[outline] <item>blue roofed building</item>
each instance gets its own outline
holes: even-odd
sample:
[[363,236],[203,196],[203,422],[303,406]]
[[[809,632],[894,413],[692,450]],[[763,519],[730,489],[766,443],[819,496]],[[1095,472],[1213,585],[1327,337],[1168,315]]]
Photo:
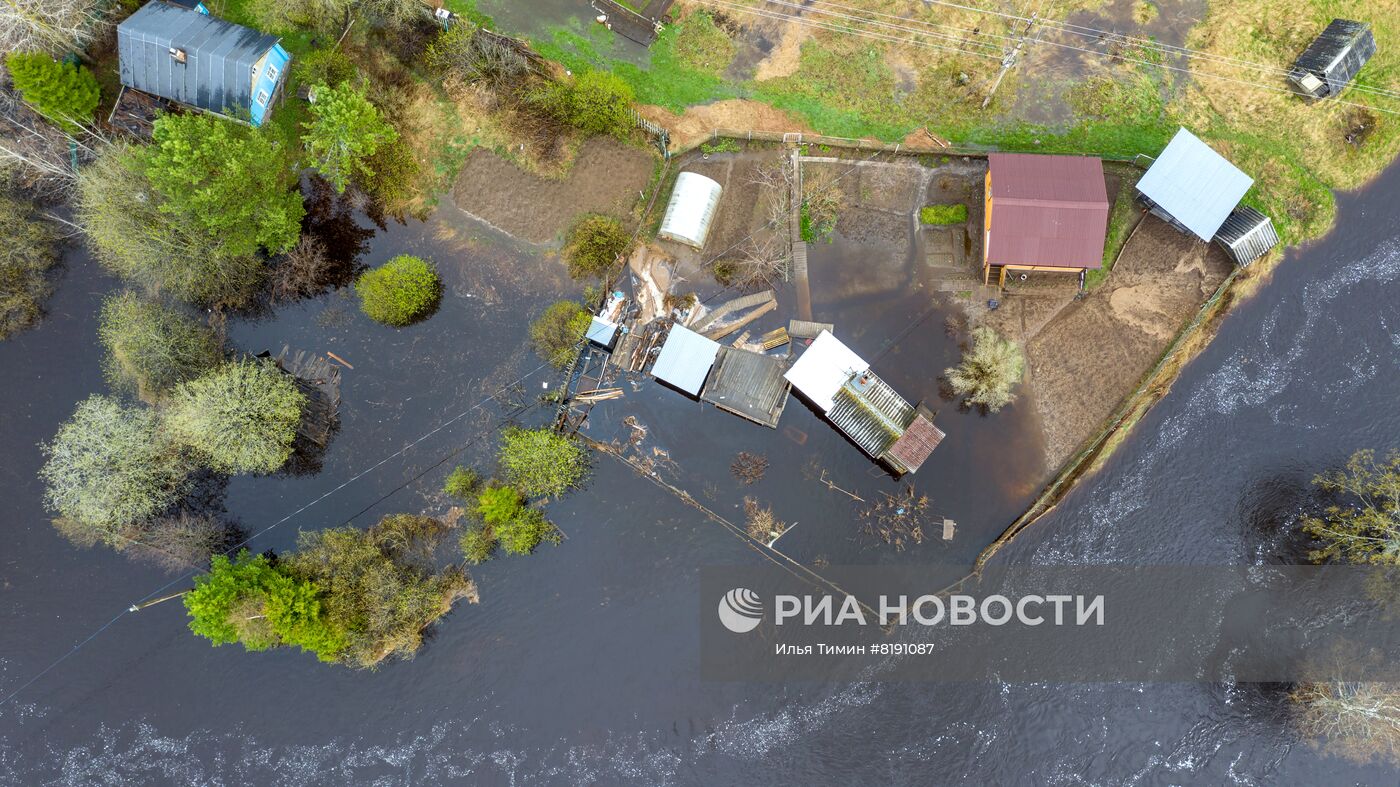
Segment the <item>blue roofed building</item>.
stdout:
[[119,69],[121,84],[129,88],[198,109],[261,125],[270,115],[287,75],[290,58],[277,37],[210,16],[202,3],[151,1],[118,26]]
[[1189,131],[1181,128],[1137,184],[1139,198],[1151,212],[1184,232],[1188,232],[1209,243],[1253,184],[1253,180]]

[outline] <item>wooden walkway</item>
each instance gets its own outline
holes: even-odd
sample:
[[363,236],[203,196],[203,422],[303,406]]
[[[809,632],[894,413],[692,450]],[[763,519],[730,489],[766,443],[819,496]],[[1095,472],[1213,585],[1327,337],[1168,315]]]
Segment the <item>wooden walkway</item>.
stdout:
[[792,269],[797,305],[798,319],[804,321],[813,320],[807,257],[807,243],[801,238],[802,171],[797,148],[793,148],[789,154],[793,171],[793,188],[790,200],[790,233],[792,249]]

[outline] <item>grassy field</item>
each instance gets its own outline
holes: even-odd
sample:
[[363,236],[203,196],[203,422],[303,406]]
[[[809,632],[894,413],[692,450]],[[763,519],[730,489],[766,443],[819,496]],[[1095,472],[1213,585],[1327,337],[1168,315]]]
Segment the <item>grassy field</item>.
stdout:
[[[766,80],[728,81],[720,77],[736,50],[734,31],[754,22],[742,13],[723,15],[684,1],[673,10],[679,17],[652,46],[650,67],[608,59],[607,32],[599,27],[561,29],[536,45],[546,54],[573,68],[608,67],[634,86],[639,101],[682,113],[687,107],[728,98],[752,98],[786,111],[824,135],[898,141],[923,127],[956,144],[1041,152],[1074,152],[1121,158],[1157,154],[1180,124],[1188,127],[1257,180],[1246,201],[1269,214],[1288,244],[1319,236],[1330,227],[1336,210],[1331,190],[1353,188],[1369,180],[1400,153],[1400,116],[1337,103],[1309,104],[1286,92],[1245,86],[1213,77],[1243,78],[1282,88],[1281,78],[1193,58],[1191,78],[1173,86],[1155,49],[1127,46],[1114,58],[1093,58],[1063,92],[1075,122],[1053,126],[1024,122],[1012,110],[1019,90],[1030,90],[1028,78],[1014,70],[986,111],[980,105],[999,63],[964,53],[948,53],[828,31],[812,33],[801,43],[794,70]],[[1284,68],[1334,16],[1370,20],[1380,47],[1358,81],[1375,86],[1400,87],[1400,48],[1386,45],[1400,38],[1400,0],[1216,0],[1188,35],[1189,48]],[[852,0],[854,4],[892,14],[995,33],[1007,33],[1006,22],[962,10],[890,0]],[[1400,112],[1400,101],[1351,89],[1342,99]],[[1056,6],[1058,19],[1075,9],[1092,10],[1110,5],[1106,0],[1078,0]],[[1156,19],[1156,6],[1137,1],[1131,11],[1139,25]]]

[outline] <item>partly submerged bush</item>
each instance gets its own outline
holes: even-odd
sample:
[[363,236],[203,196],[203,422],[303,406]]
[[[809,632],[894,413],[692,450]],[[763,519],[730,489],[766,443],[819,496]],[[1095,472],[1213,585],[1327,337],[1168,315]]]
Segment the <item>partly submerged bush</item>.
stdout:
[[498,459],[508,482],[529,498],[561,495],[566,491],[579,485],[586,479],[589,471],[588,451],[576,440],[545,428],[528,430],[511,426],[504,431]]
[[458,465],[448,476],[444,482],[443,490],[448,496],[462,500],[467,500],[475,493],[480,481],[478,474],[474,470]]
[[619,268],[619,258],[631,251],[633,239],[618,219],[598,214],[584,215],[571,229],[563,253],[572,278],[607,278]]
[[65,535],[82,544],[105,543],[120,549],[127,543],[122,533],[167,509],[184,492],[189,468],[164,437],[155,412],[144,408],[128,408],[111,398],[95,395],[80,403],[52,440],[40,447],[47,460],[38,475],[47,485],[45,504],[65,520],[56,524]]
[[105,366],[108,378],[114,387],[131,391],[145,401],[154,402],[175,386],[218,366],[222,359],[221,342],[212,330],[175,310],[127,292],[110,297],[103,305],[98,336],[106,352]]
[[432,265],[427,261],[415,256],[400,255],[378,267],[364,272],[356,282],[356,290],[360,297],[362,310],[372,319],[384,324],[397,327],[406,326],[430,313],[441,295],[441,283]]
[[1013,388],[1020,382],[1024,367],[1024,355],[1019,345],[1000,336],[988,326],[974,329],[971,347],[966,351],[959,365],[945,370],[950,386],[955,393],[965,397],[968,404],[985,407],[994,413],[1014,400]]
[[36,323],[42,315],[42,304],[53,292],[50,271],[59,261],[57,236],[48,223],[36,216],[30,205],[0,194],[0,238],[5,239],[0,246],[0,341]]
[[189,448],[210,468],[223,473],[273,472],[279,469],[292,454],[293,444],[307,399],[291,378],[267,361],[248,359],[227,364],[179,386],[174,393],[167,417],[168,426],[174,438]]
[[559,301],[549,306],[530,326],[530,337],[537,353],[556,367],[561,369],[569,365],[574,357],[579,343],[583,339],[591,321],[590,314],[575,301]]

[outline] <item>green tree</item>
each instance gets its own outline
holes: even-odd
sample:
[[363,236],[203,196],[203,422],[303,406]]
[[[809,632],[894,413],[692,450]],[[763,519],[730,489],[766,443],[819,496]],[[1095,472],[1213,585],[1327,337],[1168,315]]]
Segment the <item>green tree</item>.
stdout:
[[190,618],[189,627],[195,634],[208,638],[215,646],[239,642],[249,651],[261,651],[279,645],[293,645],[315,653],[324,661],[336,661],[345,646],[345,634],[331,627],[321,614],[321,593],[314,583],[290,577],[262,555],[252,556],[242,549],[234,561],[223,555],[213,556],[209,573],[195,577],[195,588],[182,598]]
[[227,364],[179,386],[174,391],[166,420],[172,436],[193,451],[208,467],[223,473],[273,472],[279,469],[293,453],[293,443],[307,399],[291,378],[267,361],[246,359]]
[[46,54],[15,52],[6,57],[6,65],[11,74],[15,88],[21,93],[26,103],[69,133],[77,133],[85,124],[90,124],[99,101],[100,92],[97,80],[89,70],[80,65],[58,62]]
[[591,321],[590,314],[575,301],[559,301],[549,306],[530,326],[530,337],[537,353],[558,368],[565,368],[573,359],[579,342],[583,339]]
[[520,492],[509,486],[495,485],[482,490],[478,497],[476,513],[487,525],[495,526],[508,522],[521,511],[523,504]]
[[458,465],[448,476],[444,483],[443,490],[448,496],[463,500],[469,499],[476,490],[480,480],[478,474],[469,468]]
[[50,442],[40,447],[47,460],[38,474],[47,485],[45,504],[68,521],[59,524],[61,531],[81,544],[105,543],[118,548],[125,547],[124,530],[155,516],[175,502],[184,493],[189,468],[165,438],[153,410],[125,408],[115,400],[97,394],[80,403]]
[[455,566],[434,572],[417,560],[406,559],[397,545],[414,529],[425,529],[433,540],[444,531],[439,522],[421,517],[408,517],[408,521],[388,521],[396,517],[388,517],[366,531],[348,527],[301,533],[297,550],[282,561],[294,578],[310,581],[323,591],[320,612],[332,630],[345,632],[345,645],[338,660],[354,667],[371,668],[390,656],[411,657],[422,643],[422,631],[449,610],[456,600],[473,595],[474,588],[468,576]]
[[228,256],[250,255],[263,248],[272,253],[284,252],[297,242],[304,210],[295,172],[284,155],[274,145],[270,135],[253,128],[205,114],[162,115],[155,121],[153,143],[141,155],[148,180],[165,199],[159,209],[187,220],[218,241]]
[[632,250],[633,238],[618,220],[611,217],[597,214],[588,214],[579,219],[571,229],[563,253],[572,277],[577,278],[597,277],[606,278],[619,268],[619,258]]
[[968,404],[981,406],[994,413],[1016,399],[1011,390],[1020,382],[1024,367],[1024,356],[1019,345],[1001,337],[991,328],[981,327],[974,330],[972,344],[965,352],[959,365],[944,370],[954,393],[965,397]]
[[126,292],[108,298],[103,307],[98,336],[106,351],[105,366],[108,378],[114,387],[135,392],[142,400],[154,403],[172,388],[219,365],[223,358],[220,341],[212,330],[177,311]]
[[1345,468],[1318,475],[1313,481],[1319,488],[1340,498],[1339,504],[1328,506],[1321,516],[1304,517],[1302,524],[1304,531],[1317,540],[1320,545],[1308,555],[1316,562],[1339,561],[1355,564],[1400,565],[1400,452],[1392,451],[1383,462],[1378,462],[1374,451],[1364,450],[1352,454]]
[[533,508],[525,507],[520,510],[507,522],[494,526],[494,533],[502,548],[509,554],[528,555],[542,542],[558,543],[560,539],[559,531],[554,524],[547,519],[541,511]]
[[49,224],[38,217],[30,205],[0,194],[0,237],[5,241],[0,246],[0,341],[36,323],[42,316],[42,305],[54,289],[48,272],[59,262],[58,237]]
[[551,82],[539,90],[532,97],[534,102],[548,113],[588,134],[609,134],[623,138],[630,133],[633,125],[631,114],[634,94],[630,85],[620,77],[608,71],[592,70],[579,75],[572,83]]
[[232,254],[223,241],[185,218],[163,210],[164,198],[148,183],[136,151],[122,144],[114,144],[104,149],[98,158],[79,172],[77,201],[79,222],[103,266],[152,295],[165,294],[194,303],[240,305],[251,299],[266,269],[255,254]]
[[581,484],[587,477],[589,470],[589,459],[587,451],[577,440],[544,428],[528,430],[517,427],[509,427],[504,431],[498,459],[509,483],[529,498],[557,496]]
[[363,88],[346,81],[333,88],[323,84],[316,86],[316,102],[310,105],[313,121],[302,125],[306,132],[302,140],[312,165],[342,194],[351,180],[374,175],[368,163],[379,149],[396,141],[398,134],[366,96]]
[[400,327],[408,325],[429,313],[441,296],[441,283],[433,266],[427,261],[415,256],[399,255],[380,266],[364,272],[357,281],[355,287],[361,301],[361,308],[372,320],[391,326]]

